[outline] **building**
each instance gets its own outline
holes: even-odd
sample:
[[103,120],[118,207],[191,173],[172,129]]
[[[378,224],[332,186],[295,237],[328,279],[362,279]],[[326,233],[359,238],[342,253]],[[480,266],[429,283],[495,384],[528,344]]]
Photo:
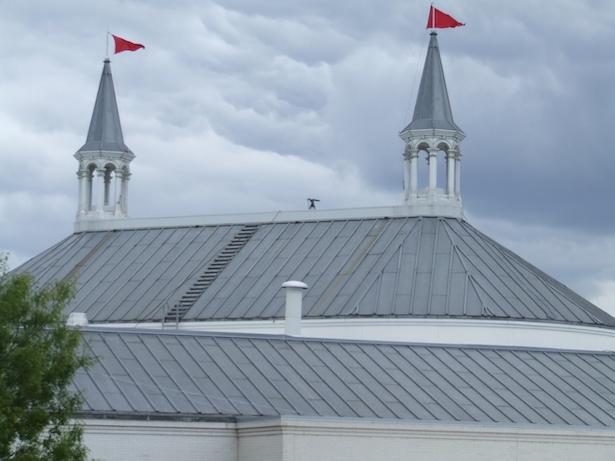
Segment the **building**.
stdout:
[[[202,460],[376,460],[579,459],[612,460],[615,456],[615,319],[474,228],[464,218],[460,189],[463,131],[454,123],[436,36],[432,32],[412,121],[403,131],[404,204],[378,208],[261,213],[180,218],[128,219],[130,164],[135,156],[124,143],[109,62],[105,62],[86,142],[75,155],[79,163],[79,203],[74,233],[17,269],[32,272],[40,284],[74,278],[78,293],[69,308],[72,322],[84,329],[85,345],[98,361],[77,376],[73,385],[85,398],[82,412],[87,442],[95,459]],[[418,161],[428,161],[425,179],[419,176]]]

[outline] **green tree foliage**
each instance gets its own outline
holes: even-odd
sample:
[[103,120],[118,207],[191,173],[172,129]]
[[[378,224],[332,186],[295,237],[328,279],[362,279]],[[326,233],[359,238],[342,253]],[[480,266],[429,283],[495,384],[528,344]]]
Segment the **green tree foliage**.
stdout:
[[87,451],[82,442],[82,428],[71,418],[80,407],[80,399],[70,388],[71,381],[78,368],[87,365],[87,359],[80,352],[80,331],[65,326],[64,307],[73,294],[71,284],[61,282],[42,289],[35,289],[32,277],[28,275],[6,276],[6,259],[0,256],[0,461],[31,461],[46,460],[59,461],[86,460]]

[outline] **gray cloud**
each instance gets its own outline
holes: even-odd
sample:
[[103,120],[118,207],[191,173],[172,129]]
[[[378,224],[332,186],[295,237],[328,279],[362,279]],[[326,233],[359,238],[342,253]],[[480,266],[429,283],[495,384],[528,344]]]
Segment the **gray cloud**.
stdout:
[[[146,44],[146,50],[111,58],[126,141],[137,155],[130,195],[131,215],[170,215],[302,208],[307,195],[319,195],[325,207],[374,205],[399,202],[401,194],[401,154],[403,147],[396,133],[409,122],[427,42],[425,4],[401,1],[282,1],[272,0],[83,2],[60,0],[52,3],[28,1],[5,4],[0,22],[0,160],[0,249],[13,252],[12,265],[38,252],[69,233],[76,203],[75,152],[85,138],[100,73],[107,25],[115,33]],[[455,119],[468,135],[463,144],[463,191],[466,210],[480,222],[508,222],[507,226],[491,226],[494,235],[522,254],[529,238],[569,243],[547,246],[540,261],[586,295],[608,300],[613,265],[593,250],[582,256],[585,241],[610,242],[615,221],[612,203],[615,161],[608,144],[615,114],[615,97],[612,88],[615,62],[609,58],[614,37],[615,7],[609,2],[539,1],[497,2],[482,0],[464,4],[439,5],[469,25],[463,29],[441,31],[439,36]],[[575,263],[566,271],[549,262],[549,250],[555,255],[574,247]],[[595,274],[597,283],[590,283],[587,274]]]

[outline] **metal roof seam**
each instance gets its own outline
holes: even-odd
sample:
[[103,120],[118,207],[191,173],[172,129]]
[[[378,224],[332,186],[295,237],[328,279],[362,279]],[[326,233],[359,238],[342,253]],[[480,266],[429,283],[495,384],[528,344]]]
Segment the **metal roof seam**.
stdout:
[[[171,392],[181,394],[189,405],[192,407],[195,412],[199,412],[197,408],[192,401],[186,394],[185,392],[174,377],[172,373],[167,373],[166,375],[169,380],[172,381],[176,388],[176,389]],[[156,354],[153,353],[151,346],[146,345],[145,342],[144,337],[139,337],[140,341],[143,346],[147,348],[150,353],[151,357],[162,370],[165,368]],[[165,396],[176,410],[178,412],[180,412],[179,407],[167,393]],[[161,347],[168,351],[165,344],[160,337],[156,337],[156,343]],[[162,390],[166,388],[158,383],[156,385]],[[154,381],[156,379],[152,373],[151,376]],[[151,335],[149,338],[153,338]]]
[[[603,401],[608,404],[608,401],[598,394],[594,389],[579,378],[579,373],[575,374],[570,374],[571,378],[580,386],[585,387],[585,392],[578,391],[580,398],[585,399],[593,405],[597,411],[605,414],[609,420],[611,416],[602,408],[602,404],[598,404],[590,395],[593,394]],[[544,360],[544,353],[535,353],[536,360],[540,362],[542,366],[556,376],[561,376],[560,371],[556,371],[552,368],[557,365],[561,370],[568,371],[563,366],[552,359],[548,360]],[[587,372],[578,370],[583,374],[586,379],[587,376]],[[608,425],[603,421],[596,417],[604,426]]]
[[[532,421],[523,415],[520,411],[518,411],[513,403],[509,399],[502,395],[497,395],[492,387],[486,380],[478,375],[478,373],[472,371],[472,368],[464,364],[458,359],[452,355],[451,351],[446,349],[438,349],[443,353],[447,354],[453,358],[471,374],[475,377],[476,380],[486,387],[500,399],[506,403],[509,407],[523,419],[525,419],[528,423]],[[497,378],[489,373],[479,364],[471,356],[467,351],[461,349],[460,353],[481,370],[490,378],[502,384]],[[500,408],[497,404],[491,402],[498,411],[511,422],[515,421]]]
[[[402,349],[398,346],[392,346],[392,350],[395,351],[395,356],[396,356],[405,361],[405,367],[399,367],[407,376],[411,376],[406,370],[411,367],[415,374],[430,384],[431,388],[437,390],[438,394],[440,394],[440,399],[433,395],[433,391],[427,391],[426,386],[421,385],[418,381],[415,381],[417,387],[424,391],[432,400],[436,404],[447,413],[456,421],[463,421],[468,419],[457,418],[452,411],[444,406],[445,402],[451,403],[462,414],[464,414],[471,420],[476,422],[480,420],[476,418],[459,403],[451,398],[448,392],[436,385],[436,383],[416,366],[407,355],[401,353]],[[451,387],[451,393],[460,392],[456,389]],[[432,367],[428,365],[431,371],[435,371]],[[418,358],[417,354],[413,354],[414,358]]]
[[[187,399],[191,395],[197,397],[201,397],[207,401],[210,407],[211,407],[218,413],[222,413],[209,396],[205,393],[200,390],[198,385],[191,373],[190,373],[182,362],[184,358],[181,354],[173,354],[166,343],[159,337],[161,344],[165,347],[167,351],[171,356],[176,358],[178,367],[179,367],[190,381],[195,388],[195,392],[183,392]],[[183,349],[187,354],[191,354],[184,345],[175,336],[171,336],[175,341],[179,348]],[[198,411],[197,407],[191,402],[191,405]]]
[[[410,233],[405,236],[399,237],[399,233],[395,233],[390,239],[390,240],[383,245],[383,251],[372,266],[373,272],[371,276],[368,271],[360,281],[359,285],[367,287],[361,294],[355,295],[356,303],[359,307],[372,286],[382,274],[383,269],[390,260],[391,256],[384,260],[386,252],[393,246],[394,248],[396,243],[400,245],[410,237],[411,233]],[[379,233],[379,235],[384,235],[391,225],[391,221],[390,220],[385,223],[383,228]],[[376,244],[376,241],[367,251],[366,256]],[[350,302],[350,298],[347,302]]]
[[[263,380],[263,376],[258,367],[254,366],[241,350],[240,342],[249,340],[246,338],[230,338],[227,347],[221,347],[220,350],[221,354],[225,355],[236,367],[239,372],[245,376],[250,372],[246,368],[251,365],[252,371],[257,374],[252,373],[251,385],[251,389],[257,393],[261,401],[266,403],[261,407],[269,407],[272,411],[264,411],[260,410],[262,414],[273,414],[278,413],[278,410],[267,394],[256,381]],[[247,363],[242,363],[235,359],[231,359],[231,351],[241,355],[245,358]],[[248,388],[242,390],[238,383],[237,386],[248,399],[247,394]]]
[[[344,398],[339,392],[339,387],[336,391],[332,384],[327,384],[320,373],[306,360],[304,356],[297,351],[296,346],[297,343],[292,341],[287,341],[288,346],[302,362],[311,371],[313,375],[317,376],[320,381],[329,391],[337,396],[340,401],[344,403],[349,410],[356,416],[360,416],[360,414],[349,404],[348,399]],[[338,385],[340,384],[345,387],[352,394],[353,394],[357,401],[361,400],[336,374],[333,374]],[[312,353],[317,360],[319,358]],[[371,415],[374,415],[373,410]]]
[[[125,375],[131,380],[127,383],[134,385],[137,385],[134,380],[131,376],[126,370],[123,364],[119,359],[114,352],[109,346],[105,338],[105,335],[100,333],[97,335],[101,343],[105,345],[106,350],[114,359],[124,371]],[[114,382],[119,393],[132,409],[134,412],[138,409],[134,404],[115,382],[117,378],[115,378],[111,372],[107,368],[104,364],[102,360],[97,361],[101,366],[101,367]],[[146,400],[152,410],[154,407],[153,403],[145,396],[142,397]],[[95,371],[90,371],[89,374],[95,374]]]
[[[276,285],[276,291],[279,290],[281,283],[279,283],[279,274],[282,267],[278,267],[276,272],[271,275],[269,283],[263,285],[259,293],[262,296],[255,296],[251,305],[246,307],[246,311],[248,315],[253,308],[256,303],[257,299],[262,299],[265,292],[274,284]],[[293,224],[292,226],[288,225],[287,229],[291,227],[293,228],[292,238],[288,238],[284,245],[280,246],[280,247],[275,255],[276,258],[293,242],[301,230],[302,225]],[[273,299],[269,298],[269,302],[265,301],[259,311],[254,317],[261,317],[263,313],[268,310],[268,304],[272,303],[275,295]]]
[[[548,405],[543,402],[544,407],[547,408],[558,417],[566,424],[572,425],[570,417],[580,420],[584,425],[588,425],[588,423],[570,411],[567,406],[554,396],[545,392],[544,387],[537,383],[536,380],[542,378],[541,374],[532,368],[533,374],[523,373],[521,367],[529,368],[525,362],[521,360],[515,351],[511,351],[504,354],[502,351],[497,351],[496,354],[500,355],[511,367],[515,369],[519,376],[522,376],[544,394],[546,397],[554,402],[559,406],[560,412],[555,411],[552,405]],[[512,362],[508,356],[514,357],[515,363]],[[568,418],[564,417],[561,411],[568,414]]]
[[[285,401],[289,408],[291,408],[294,414],[300,414],[298,409],[289,399],[283,392],[277,390],[275,385],[266,373],[257,365],[256,361],[249,356],[246,352],[242,350],[242,352],[246,357],[251,362],[253,367],[258,370],[262,377],[262,379],[266,381],[272,389],[276,390],[280,397]],[[256,354],[258,354],[260,358],[270,366],[270,372],[277,375],[281,376],[275,369],[271,364],[269,358],[259,350],[254,343],[253,339],[248,338],[245,340],[250,343]],[[289,383],[288,383],[291,387],[293,386]]]
[[[128,346],[122,335],[117,335],[118,339],[125,348],[125,349],[131,353],[135,361],[140,367],[151,383],[151,385],[139,379],[137,372],[138,368],[136,366],[135,368],[123,366],[135,383],[141,382],[145,385],[157,390],[159,394],[163,396],[167,403],[175,412],[179,412],[179,408],[174,403],[165,390],[169,391],[171,389],[166,389],[158,383],[157,379],[153,375],[148,369],[150,367],[145,367],[143,363],[136,358],[134,347]],[[154,357],[149,349],[150,357]],[[142,342],[142,338],[138,337],[139,341]]]
[[[499,364],[492,360],[485,354],[480,351],[471,351],[463,349],[459,349],[460,353],[464,354],[467,358],[478,366],[494,380],[501,384],[504,387],[520,402],[531,412],[533,413],[544,422],[549,422],[541,415],[536,411],[534,407],[527,402],[524,398],[520,396],[518,392],[514,392],[509,385],[506,385],[503,380],[497,377],[497,373],[491,373],[474,358],[473,355],[479,355],[485,361],[490,363],[493,367],[497,369],[503,374],[504,372]],[[535,423],[529,417],[518,410],[518,405],[511,405],[519,415],[529,423]],[[524,387],[515,381],[514,374],[508,378],[520,388]]]
[[[437,419],[434,413],[431,412],[428,407],[423,404],[420,400],[415,398],[402,383],[399,379],[395,378],[386,368],[382,366],[380,362],[373,358],[368,351],[364,344],[356,344],[365,354],[371,360],[374,365],[380,367],[383,373],[385,373],[396,383],[406,396],[412,399],[418,406],[422,407],[424,411],[430,415],[433,420]],[[418,414],[411,410],[407,404],[401,403],[413,417],[418,420],[421,419]],[[380,359],[391,363],[390,359],[383,354],[378,348],[370,348],[372,349],[380,354]],[[402,402],[401,397],[398,401]],[[416,383],[412,382],[417,386]],[[393,392],[389,390],[389,392]]]
[[[571,295],[583,304],[589,303],[588,301],[576,294],[563,284],[542,271],[530,263],[521,258],[513,252],[502,246],[489,237],[476,230],[484,240],[491,241],[491,244],[500,249],[501,252],[505,252],[511,258],[515,260],[529,271],[535,274],[539,282],[548,290],[555,294],[553,288],[545,283],[546,279],[553,285],[558,288],[558,296],[562,296],[569,299]],[[587,315],[595,321],[598,319],[582,307],[586,315]],[[577,314],[571,311],[565,306],[564,306],[577,320],[582,321]],[[615,326],[615,318],[612,318],[612,326]]]
[[[243,258],[246,263],[253,256],[261,245],[276,231],[280,235],[283,231],[284,227],[277,229],[272,225],[264,225],[259,228],[259,232],[262,234],[260,239],[254,239],[254,245],[247,244],[239,253],[236,257]],[[221,292],[228,290],[228,286],[229,281],[224,278],[230,271],[231,267],[227,267],[218,278],[221,282],[217,284],[215,282],[207,289],[206,298],[202,297],[192,308],[196,308],[201,304],[205,305],[198,311],[201,313],[207,310],[211,310],[205,301],[207,298],[214,299]],[[222,303],[218,308],[214,306],[211,314],[211,318],[233,318],[232,314],[236,310],[238,306],[231,306],[232,311],[217,315],[223,308]],[[260,258],[255,258],[255,261],[250,266],[246,268],[247,264],[243,264],[234,269],[234,274],[241,270],[248,276],[259,262]],[[235,282],[235,292],[239,289],[248,291],[250,287],[249,288],[243,279],[243,283]],[[200,314],[192,315],[188,318],[194,318],[200,316]],[[224,284],[220,283],[225,280]],[[231,279],[230,275],[227,279]]]
[[[213,402],[217,400],[225,403],[233,408],[236,415],[241,413],[238,407],[234,405],[234,400],[227,398],[219,384],[207,374],[203,366],[203,362],[198,360],[194,353],[194,351],[189,348],[179,340],[177,334],[176,337],[179,343],[190,358],[192,358],[204,376],[207,376],[209,380],[217,391],[219,395],[217,396],[201,391],[199,393],[203,395],[211,402],[213,407],[220,413],[223,411],[217,407]],[[196,339],[198,337],[192,337],[192,343],[205,355],[211,358],[206,352],[202,344]],[[225,373],[221,370],[219,370],[221,374]],[[213,359],[211,363],[215,363]],[[244,404],[243,399],[241,404]]]
[[[333,411],[339,415],[339,412],[335,410],[333,406],[326,401],[323,397],[320,391],[319,391],[299,372],[291,361],[290,361],[277,351],[273,346],[270,339],[267,339],[266,342],[271,348],[271,352],[277,354],[280,360],[284,362],[293,373],[298,376],[305,380],[305,386],[310,388],[314,394],[318,395],[321,401]],[[314,406],[309,400],[302,396],[306,402],[315,410],[317,414],[321,414]]]
[[[468,245],[468,249],[471,251],[473,256],[479,260],[476,263],[471,256],[467,254],[462,248],[458,248],[459,253],[465,257],[468,263],[474,267],[474,273],[478,274],[483,282],[482,284],[477,277],[474,278],[477,283],[479,288],[490,298],[493,303],[493,305],[503,312],[507,312],[506,311],[487,289],[486,285],[497,294],[499,298],[505,302],[508,307],[515,311],[516,315],[516,318],[524,318],[524,315],[519,310],[508,298],[503,292],[502,289],[498,288],[492,279],[484,273],[486,272],[480,268],[479,265],[490,269],[491,265],[481,257],[476,250],[472,248]],[[500,282],[501,285],[509,292],[515,295],[502,279],[496,271],[492,271],[493,278]]]
[[[525,307],[526,310],[530,312],[536,317],[537,317],[530,306],[522,300],[515,290],[511,289],[498,273],[494,271],[494,272],[504,287],[508,288],[510,295]],[[484,245],[476,236],[473,231],[474,229],[469,226],[471,230],[469,234],[478,247],[482,249],[487,254],[489,254]],[[509,276],[512,280],[516,282],[510,275],[510,272],[506,270],[502,264],[502,258],[493,258],[492,256],[493,263]],[[541,309],[545,315],[547,313],[540,306],[539,304],[536,305],[540,311]],[[516,307],[515,309],[521,317],[525,316]],[[486,266],[492,266],[482,259],[481,259]],[[500,292],[500,295],[505,299],[509,298]],[[496,247],[491,247],[496,251],[499,249]],[[514,306],[511,301],[511,306]]]
[[[211,352],[205,348],[204,345],[197,341],[203,354],[210,359],[220,373],[220,375],[224,377],[226,384],[223,388],[217,385],[224,399],[232,402],[237,411],[237,414],[242,414],[241,407],[248,407],[252,409],[252,412],[247,414],[252,414],[256,415],[261,414],[256,406],[252,403],[234,380],[229,375],[227,371]],[[212,343],[217,351],[222,351],[222,347],[215,337],[210,337]],[[233,388],[237,397],[232,397],[228,395],[228,388]]]
[[[420,354],[419,354],[414,350],[411,352],[416,355],[419,360],[423,361],[423,363],[431,367],[435,373],[439,375],[452,389],[454,389],[469,402],[473,401],[468,396],[467,390],[463,392],[453,381],[457,381],[465,384],[470,392],[474,392],[479,393],[479,390],[473,386],[462,376],[451,372],[444,361],[440,359],[434,351],[428,348],[422,348],[426,353],[431,355],[442,366],[438,367],[433,364],[431,364]],[[513,421],[499,409],[486,395],[486,389],[482,389],[481,396],[492,409],[497,411],[502,416],[510,421]],[[495,416],[486,408],[476,405],[477,409],[493,422],[503,422],[497,420]],[[435,349],[435,351],[443,351],[443,349]]]
[[[109,294],[110,288],[99,282],[106,281],[109,276],[115,273],[118,281],[122,275],[118,273],[118,266],[111,263],[117,254],[121,254],[121,248],[119,245],[115,251],[107,251],[106,258],[101,258],[97,261],[92,263],[88,270],[91,274],[89,278],[85,280],[83,288],[89,285],[93,286],[88,292],[87,299],[92,306],[102,297]],[[92,319],[99,318],[99,314],[105,311],[108,303],[102,303],[99,309],[90,315]],[[121,234],[117,234],[114,240],[122,238]],[[110,315],[105,315],[102,320],[108,320]],[[121,289],[123,285],[116,287],[116,293]],[[131,241],[130,235],[125,242]],[[129,278],[126,278],[126,284]],[[109,232],[109,239],[111,235]],[[94,295],[98,292],[97,296]],[[118,305],[116,309],[120,307]]]
[[[370,390],[364,380],[360,379],[357,374],[350,365],[351,361],[356,359],[344,348],[349,344],[329,344],[325,345],[321,343],[321,345],[329,350],[333,348],[338,348],[346,354],[345,360],[333,353],[330,354],[331,358],[331,363],[326,363],[324,359],[325,355],[319,356],[320,360],[327,365],[330,370],[334,370],[338,376],[355,394],[377,417],[384,418],[383,414],[388,413],[396,418],[400,417],[382,398],[382,392],[389,392],[376,380],[371,383],[379,387],[378,391],[373,391],[370,399]],[[354,378],[356,382],[352,388],[344,378],[340,375],[340,371]],[[307,347],[312,349],[312,352],[317,355],[313,349],[315,343],[306,344]],[[375,407],[378,404],[387,411],[383,412]]]
[[[184,281],[176,287],[168,297],[169,300],[174,297],[180,298],[180,292],[187,289],[187,285],[191,283],[196,278],[198,274],[206,268],[232,239],[232,235],[237,234],[236,225],[230,225],[226,226],[207,226],[208,230],[214,228],[213,235],[217,234],[219,230],[226,229],[226,231],[221,232],[218,238],[213,245],[208,245],[208,238],[200,248],[209,248],[200,265],[196,264],[193,270],[188,276],[184,277]],[[210,286],[206,291],[185,314],[184,319],[191,319],[195,317],[193,313],[201,303],[205,305],[198,312],[204,312],[208,306],[204,300],[217,288]],[[211,285],[215,285],[216,280],[218,280],[222,274],[221,273]],[[229,267],[226,267],[223,273],[227,271]]]

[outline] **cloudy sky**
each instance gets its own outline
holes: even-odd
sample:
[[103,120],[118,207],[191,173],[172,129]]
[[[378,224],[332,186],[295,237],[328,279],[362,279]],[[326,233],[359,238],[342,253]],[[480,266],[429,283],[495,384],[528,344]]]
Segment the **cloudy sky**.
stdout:
[[[146,44],[146,50],[113,56],[112,66],[126,143],[136,154],[129,193],[131,216],[165,216],[306,208],[306,196],[320,197],[322,209],[401,203],[403,145],[397,134],[410,120],[428,40],[425,24],[429,2],[408,0],[284,0],[156,1],[0,1],[0,251],[8,252],[13,267],[71,233],[76,208],[77,190],[75,151],[84,143],[104,57],[106,31]],[[472,224],[615,314],[615,183],[615,155],[610,144],[615,122],[615,5],[612,1],[444,0],[436,5],[468,25],[464,28],[440,31],[439,38],[455,120],[465,131],[462,188],[466,214]]]

